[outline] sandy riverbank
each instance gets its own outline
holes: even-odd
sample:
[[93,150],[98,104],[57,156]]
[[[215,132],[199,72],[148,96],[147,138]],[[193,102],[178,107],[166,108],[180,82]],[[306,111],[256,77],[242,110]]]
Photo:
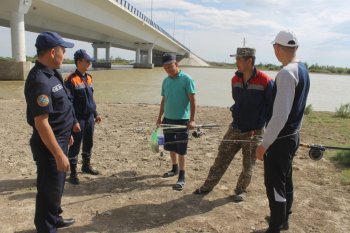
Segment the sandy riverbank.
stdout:
[[[263,169],[261,161],[257,163],[252,183],[249,189],[247,202],[237,204],[230,201],[241,167],[241,155],[238,154],[220,183],[209,195],[202,197],[191,195],[192,191],[202,184],[217,153],[218,140],[222,138],[231,119],[230,113],[227,108],[198,107],[197,123],[215,123],[224,126],[218,129],[207,130],[206,135],[199,139],[193,139],[189,144],[187,175],[187,183],[184,191],[180,192],[171,190],[176,178],[164,179],[160,176],[170,168],[170,160],[167,154],[163,157],[151,152],[148,145],[148,140],[158,113],[159,105],[98,103],[98,109],[104,121],[96,127],[93,161],[95,167],[101,171],[102,175],[94,177],[80,173],[81,185],[77,186],[66,184],[62,205],[65,217],[73,217],[78,221],[72,227],[58,231],[63,233],[108,232],[153,232],[157,233],[172,232],[249,232],[267,227],[264,218],[268,213],[268,204],[263,185]],[[25,233],[34,232],[33,218],[36,188],[35,183],[36,173],[28,142],[31,130],[25,121],[25,104],[23,100],[8,100],[0,99],[0,131],[2,136],[0,142],[1,161],[0,166],[0,233],[18,232]],[[334,165],[324,159],[317,162],[308,159],[306,150],[300,149],[294,163],[295,191],[294,213],[291,218],[290,232],[330,232],[335,233],[350,232],[349,214],[350,210],[350,187],[341,185]],[[309,137],[303,130],[302,136],[305,141]],[[318,135],[319,139],[328,135]]]

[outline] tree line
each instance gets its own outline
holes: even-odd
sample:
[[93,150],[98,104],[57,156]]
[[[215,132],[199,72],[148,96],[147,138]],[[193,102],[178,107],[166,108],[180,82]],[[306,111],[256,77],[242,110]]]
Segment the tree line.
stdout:
[[[350,74],[350,68],[337,67],[333,66],[313,64],[311,65],[305,63],[308,68],[310,72],[316,73],[335,74],[343,74],[347,75]],[[256,64],[256,67],[261,70],[273,71],[277,71],[281,69],[281,65],[258,63],[260,64]],[[134,63],[134,60],[130,60],[124,59],[120,57],[111,57],[110,60],[112,64],[122,65],[126,65]],[[213,67],[222,68],[236,68],[236,64],[229,63],[223,62],[210,62],[206,62]],[[37,57],[36,56],[30,57],[32,56],[27,56],[27,61],[35,62],[35,61]],[[74,64],[74,60],[72,59],[66,59],[65,58],[64,63],[69,64]],[[6,57],[0,57],[1,60],[13,60],[12,58]],[[102,62],[105,60],[103,59],[102,59],[97,60]]]
[[[337,67],[333,66],[327,66],[315,64],[310,65],[306,62],[305,64],[309,70],[309,72],[317,73],[336,74],[346,74],[346,75],[350,74],[350,68]],[[261,70],[273,71],[277,71],[281,69],[281,65],[258,63],[260,64],[256,64],[256,67]],[[214,67],[227,68],[236,68],[236,64],[221,62],[209,62],[207,63]]]

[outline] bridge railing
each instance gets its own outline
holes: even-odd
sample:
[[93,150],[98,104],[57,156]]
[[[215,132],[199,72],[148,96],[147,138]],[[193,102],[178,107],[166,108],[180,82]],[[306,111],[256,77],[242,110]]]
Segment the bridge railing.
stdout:
[[188,51],[191,51],[187,47],[177,40],[166,31],[154,22],[140,11],[125,0],[114,0],[118,3],[123,7],[136,16],[145,22],[146,22],[154,28],[164,34],[168,37],[172,39],[174,41],[179,44],[183,47]]

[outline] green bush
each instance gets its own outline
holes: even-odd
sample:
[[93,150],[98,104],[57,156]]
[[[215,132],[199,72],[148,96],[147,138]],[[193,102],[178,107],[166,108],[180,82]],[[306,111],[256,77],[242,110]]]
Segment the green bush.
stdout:
[[304,112],[305,116],[306,115],[310,114],[313,110],[312,104],[310,104],[306,106]]
[[335,161],[340,164],[344,166],[346,166],[350,167],[350,151],[341,151],[337,152],[335,156],[331,157],[331,160],[334,161]]
[[338,108],[340,109],[336,108],[336,112],[335,115],[336,117],[345,118],[350,118],[350,103],[349,103],[342,105]]

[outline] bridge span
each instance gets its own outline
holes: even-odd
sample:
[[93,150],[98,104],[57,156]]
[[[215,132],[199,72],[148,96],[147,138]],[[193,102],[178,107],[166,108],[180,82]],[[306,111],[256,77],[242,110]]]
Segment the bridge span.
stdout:
[[100,60],[97,56],[97,50],[101,48],[105,50],[104,65],[110,68],[110,48],[115,47],[135,51],[135,67],[150,68],[161,64],[161,57],[164,52],[169,52],[177,54],[180,59],[184,57],[193,57],[197,61],[202,61],[196,64],[203,65],[207,65],[205,62],[195,55],[184,45],[178,41],[158,25],[133,6],[124,0],[24,0],[2,0],[0,12],[0,26],[11,27],[12,56],[16,63],[24,64],[24,71],[29,68],[25,66],[26,61],[25,46],[25,31],[37,32],[48,31],[55,31],[66,38],[83,41],[91,43],[94,50],[94,58]]

